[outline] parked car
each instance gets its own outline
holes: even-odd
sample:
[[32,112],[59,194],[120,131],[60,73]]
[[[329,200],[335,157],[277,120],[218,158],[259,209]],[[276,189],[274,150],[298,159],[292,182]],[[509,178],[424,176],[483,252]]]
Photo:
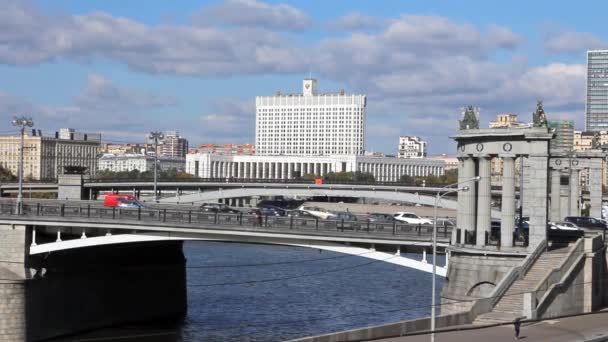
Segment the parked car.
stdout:
[[291,217],[301,218],[303,219],[305,218],[314,219],[318,217],[314,216],[306,211],[295,209],[297,210],[292,210],[287,213],[287,215]]
[[606,227],[605,223],[597,219],[592,217],[578,216],[569,216],[564,219],[566,222],[570,222],[581,228],[588,230],[603,231]]
[[454,228],[456,224],[455,221],[455,220],[447,218],[437,218],[437,222],[436,224],[438,228],[446,227],[449,228]]
[[584,236],[584,230],[577,226],[573,223],[569,222],[548,222],[547,237],[553,240],[570,240],[577,239]]
[[297,209],[299,210],[307,212],[312,215],[321,219],[331,219],[335,218],[336,215],[327,210],[326,210],[322,208],[309,206],[302,206]]
[[238,214],[241,211],[231,208],[225,204],[219,203],[205,203],[200,206],[200,209],[207,212],[230,213]]
[[329,219],[337,221],[336,226],[341,228],[344,229],[359,229],[360,227],[360,223],[358,222],[358,218],[353,214],[349,212],[334,212],[335,216]]
[[423,218],[413,213],[407,212],[398,212],[394,214],[393,213],[393,218],[399,221],[404,222],[410,224],[432,224],[433,222],[429,219]]
[[249,213],[255,214],[259,213],[264,216],[275,216],[277,217],[286,215],[286,211],[283,209],[276,207],[267,206],[263,206],[256,209]]
[[396,221],[394,217],[389,214],[379,213],[371,213],[367,215],[366,219],[371,223],[392,223]]

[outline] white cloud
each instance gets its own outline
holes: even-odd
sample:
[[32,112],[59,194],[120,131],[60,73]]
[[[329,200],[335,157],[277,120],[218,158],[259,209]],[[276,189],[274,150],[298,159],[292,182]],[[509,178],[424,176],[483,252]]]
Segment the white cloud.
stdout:
[[[36,8],[27,6],[19,2],[8,1],[0,4],[0,63],[22,65],[35,64],[59,58],[65,58],[80,62],[89,62],[97,60],[111,60],[127,64],[134,69],[152,73],[168,73],[194,75],[211,75],[284,72],[291,72],[299,69],[303,65],[281,35],[268,31],[245,28],[221,28],[184,25],[149,26],[127,18],[117,17],[101,12],[77,16],[43,13]],[[281,56],[290,56],[289,60],[276,58],[269,61],[268,51]]]
[[339,31],[351,31],[371,29],[379,28],[384,24],[385,20],[377,17],[370,16],[364,15],[360,13],[355,12],[337,18],[332,20],[328,22],[328,28]]
[[295,31],[301,31],[311,26],[311,20],[308,16],[298,9],[287,4],[271,4],[254,0],[227,0],[220,4],[207,6],[193,16],[193,21],[198,24],[204,25],[215,24],[225,24],[238,26],[257,27],[280,30]]
[[602,40],[591,33],[587,32],[564,31],[562,32],[547,34],[544,39],[544,48],[553,53],[571,53],[582,54],[587,50],[608,48],[608,43]]
[[[509,28],[495,25],[485,28],[439,16],[402,15],[392,19],[377,18],[382,24],[369,31],[377,19],[354,13],[336,20],[334,26],[356,31],[331,35],[305,44],[292,32],[307,28],[311,21],[295,7],[251,1],[230,1],[206,7],[193,18],[194,24],[150,26],[134,20],[99,12],[76,16],[44,13],[34,7],[11,1],[0,3],[0,64],[34,64],[56,59],[64,59],[84,63],[100,60],[121,63],[143,72],[202,76],[287,73],[305,74],[312,65],[323,86],[323,78],[344,85],[348,92],[368,94],[369,146],[389,151],[394,149],[399,134],[417,134],[431,137],[430,150],[450,150],[449,136],[457,126],[460,107],[470,104],[481,106],[484,125],[499,112],[516,112],[528,119],[537,99],[543,99],[550,119],[553,111],[561,117],[578,117],[584,115],[581,109],[584,102],[584,66],[576,64],[551,64],[532,67],[519,55],[508,57],[525,41]],[[84,93],[67,106],[60,108],[39,106],[39,111],[73,122],[74,118],[93,118],[87,125],[98,124],[109,131],[121,131],[116,124],[105,123],[93,114],[101,112],[126,112],[118,107],[132,108],[132,114],[124,116],[134,131],[147,131],[138,122],[148,122],[145,109],[171,106],[175,99],[117,86],[100,76],[92,75]],[[172,126],[192,135],[195,141],[252,141],[254,132],[254,99],[220,99],[210,105],[210,110],[193,120],[172,117]],[[595,47],[599,40],[591,35],[570,33],[548,38],[544,44],[550,51],[565,52]],[[0,93],[0,106],[28,108],[27,103],[3,99]],[[240,8],[236,11],[205,21],[203,17],[229,9]],[[492,57],[501,50],[500,62]],[[292,18],[287,22],[282,19],[280,13]],[[119,99],[116,106],[110,99]]]

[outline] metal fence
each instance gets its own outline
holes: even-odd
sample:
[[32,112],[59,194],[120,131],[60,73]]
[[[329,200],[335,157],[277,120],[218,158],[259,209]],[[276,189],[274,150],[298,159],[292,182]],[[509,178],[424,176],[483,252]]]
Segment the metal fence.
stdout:
[[[50,218],[64,218],[68,221],[74,219],[85,219],[92,222],[96,220],[110,221],[115,220],[121,223],[131,223],[140,222],[141,224],[152,223],[156,225],[168,225],[185,226],[190,228],[243,229],[255,229],[312,232],[352,233],[379,236],[404,236],[415,238],[432,239],[433,224],[407,224],[396,221],[390,222],[374,222],[370,220],[337,220],[290,216],[259,216],[243,213],[229,213],[209,212],[193,209],[186,210],[170,208],[165,209],[159,208],[150,209],[146,208],[133,209],[64,203],[31,203],[23,205],[23,213],[20,217],[41,219]],[[0,208],[0,216],[15,217],[15,204],[1,203]],[[451,231],[451,226],[444,225],[437,227],[439,238],[449,238]]]

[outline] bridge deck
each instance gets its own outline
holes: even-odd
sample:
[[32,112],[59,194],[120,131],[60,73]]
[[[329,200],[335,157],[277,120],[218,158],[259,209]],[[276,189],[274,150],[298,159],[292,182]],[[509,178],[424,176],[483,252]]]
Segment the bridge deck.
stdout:
[[[28,224],[49,226],[148,231],[210,234],[216,237],[240,235],[263,237],[279,236],[286,239],[332,241],[336,242],[369,243],[395,245],[430,245],[432,241],[432,225],[414,225],[390,223],[375,223],[363,221],[343,221],[288,217],[264,217],[260,225],[254,215],[209,213],[198,210],[158,209],[132,209],[110,208],[79,204],[45,204],[37,203],[33,205],[24,204],[24,215],[14,216],[14,204],[0,204],[0,222],[15,224]],[[449,243],[450,230],[442,227],[438,227],[438,242],[442,245]]]

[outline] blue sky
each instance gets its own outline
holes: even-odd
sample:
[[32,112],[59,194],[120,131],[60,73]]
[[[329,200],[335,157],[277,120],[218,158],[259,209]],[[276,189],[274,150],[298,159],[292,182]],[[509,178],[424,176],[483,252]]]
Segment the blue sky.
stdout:
[[323,92],[344,88],[348,93],[368,94],[367,149],[394,154],[399,135],[419,135],[429,140],[430,153],[453,153],[454,147],[448,136],[454,133],[461,107],[470,104],[481,107],[482,126],[501,112],[513,112],[528,121],[537,99],[543,99],[549,118],[574,120],[578,128],[583,129],[584,113],[585,49],[608,48],[608,28],[603,17],[608,9],[606,2],[536,1],[293,1],[289,2],[249,0],[207,1],[133,1],[103,0],[90,1],[63,0],[9,1],[0,2],[0,109],[3,132],[9,128],[11,114],[32,114],[39,129],[48,132],[66,126],[88,131],[101,131],[108,141],[141,141],[148,130],[177,129],[193,143],[254,142],[254,97],[278,91],[300,91],[301,81],[311,71]]

